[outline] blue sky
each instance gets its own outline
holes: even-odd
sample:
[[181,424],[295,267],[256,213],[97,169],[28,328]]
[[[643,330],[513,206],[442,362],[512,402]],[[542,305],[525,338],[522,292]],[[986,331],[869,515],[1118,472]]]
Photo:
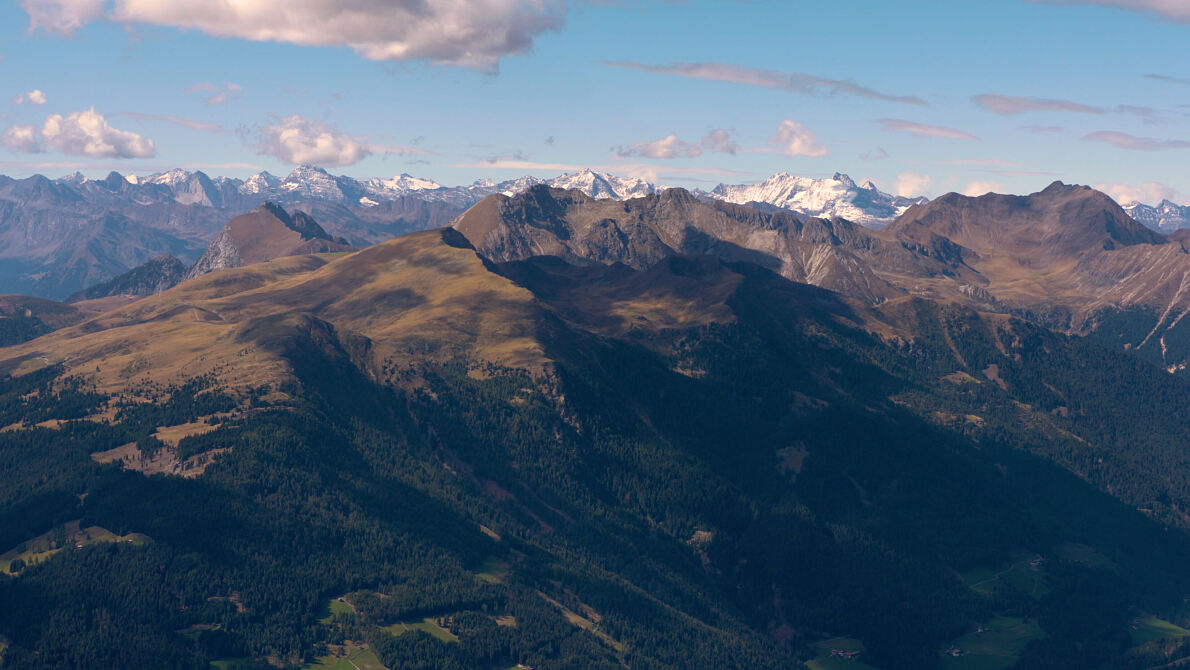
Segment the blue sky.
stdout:
[[686,186],[759,181],[778,170],[811,177],[845,172],[858,180],[870,178],[886,191],[937,195],[951,190],[1029,192],[1056,180],[1101,186],[1122,200],[1190,199],[1190,10],[1182,0],[907,2],[567,2],[563,0],[345,0],[228,0],[222,14],[203,0],[25,0],[0,4],[0,171],[10,175],[120,172],[144,174],[180,166],[237,177],[265,169],[282,175],[304,160],[353,176],[389,176],[404,172],[450,184],[531,174],[546,176],[584,166]]

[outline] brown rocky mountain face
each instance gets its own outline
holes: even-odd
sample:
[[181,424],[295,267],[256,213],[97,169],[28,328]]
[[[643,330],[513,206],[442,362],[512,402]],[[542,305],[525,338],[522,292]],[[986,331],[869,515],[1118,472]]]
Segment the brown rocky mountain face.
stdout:
[[924,275],[951,271],[945,263],[889,243],[870,230],[843,220],[801,219],[787,212],[766,212],[722,202],[703,202],[682,189],[670,189],[661,193],[627,201],[595,200],[577,192],[538,186],[511,198],[499,195],[489,197],[458,218],[453,224],[483,255],[495,261],[522,260],[533,256],[552,255],[572,263],[621,263],[637,270],[650,268],[669,256],[709,254],[728,261],[746,261],[765,267],[789,279],[826,288],[876,304],[906,293],[874,272],[873,260],[888,265],[903,264]]
[[1170,369],[1182,369],[1190,358],[1190,335],[1182,318],[1190,309],[1190,257],[1183,243],[1151,230],[1133,220],[1109,197],[1088,187],[1055,183],[1041,192],[1027,196],[987,195],[976,198],[950,194],[909,210],[882,233],[903,246],[920,248],[942,240],[957,247],[960,255],[951,261],[955,268],[966,267],[976,274],[965,283],[914,278],[919,294],[963,301],[983,310],[1019,313],[1061,330],[1093,335],[1135,350]]
[[272,260],[280,257],[351,250],[351,246],[341,239],[333,239],[317,222],[304,212],[296,211],[291,215],[278,205],[266,202],[255,210],[232,219],[218,235],[206,252],[190,270],[188,277],[193,278],[215,270],[231,268]]
[[1183,315],[1190,311],[1190,256],[1181,240],[1168,238],[1139,224],[1106,195],[1089,188],[1058,183],[1029,196],[990,195],[974,198],[952,193],[910,209],[883,231],[873,231],[843,220],[799,219],[791,214],[698,200],[680,188],[629,201],[595,201],[579,193],[536,187],[516,197],[490,196],[460,217],[452,224],[485,256],[497,262],[550,254],[574,264],[623,264],[638,270],[652,267],[668,256],[710,254],[728,261],[751,261],[793,280],[819,286],[873,304],[911,295],[958,302],[983,311],[1021,315],[1066,332],[1090,334],[1135,350],[1173,370],[1190,362],[1190,330],[1183,334]]

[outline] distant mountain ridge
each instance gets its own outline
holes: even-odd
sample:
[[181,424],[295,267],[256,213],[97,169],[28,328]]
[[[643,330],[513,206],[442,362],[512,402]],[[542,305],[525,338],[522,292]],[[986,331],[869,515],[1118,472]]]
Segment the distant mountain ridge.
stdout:
[[[110,174],[102,179],[89,179],[78,173],[53,180],[40,176],[17,180],[0,176],[0,290],[60,299],[110,279],[162,255],[172,255],[188,266],[203,254],[228,220],[247,212],[266,200],[310,213],[332,237],[341,237],[354,246],[373,244],[409,232],[445,226],[485,197],[497,194],[512,196],[538,185],[577,190],[596,200],[624,200],[658,194],[667,188],[637,177],[622,177],[588,169],[547,179],[529,176],[500,181],[482,179],[465,186],[449,186],[407,174],[386,178],[357,179],[310,166],[299,166],[283,177],[262,172],[245,179],[209,176],[203,172],[178,169],[145,176]],[[720,184],[708,191],[694,190],[696,197],[742,204],[771,213],[786,211],[802,218],[844,219],[871,228],[881,228],[925,198],[906,198],[882,192],[870,181],[858,184],[842,172],[821,180],[780,173],[756,184]],[[1124,210],[1150,228],[1169,233],[1190,225],[1190,209],[1167,201],[1156,207],[1129,205]]]
[[1123,205],[1123,209],[1134,219],[1155,230],[1167,233],[1190,228],[1190,205],[1179,205],[1165,198],[1156,206],[1135,202]]
[[149,296],[165,291],[184,281],[218,270],[234,268],[290,256],[345,251],[354,249],[344,239],[332,237],[309,215],[299,210],[290,213],[275,203],[266,201],[254,210],[234,218],[225,226],[197,262],[190,267],[172,255],[165,255],[151,260],[109,280],[87,288],[70,296],[66,302],[74,302],[119,296]]
[[[103,179],[90,179],[79,173],[53,180],[39,175],[20,180],[0,176],[0,290],[60,299],[124,273],[152,259],[169,253],[187,265],[198,259],[228,220],[251,210],[264,200],[306,211],[331,233],[355,245],[373,244],[409,232],[445,226],[472,205],[493,194],[514,195],[536,185],[578,190],[595,199],[630,199],[658,193],[666,188],[637,177],[623,177],[587,169],[547,179],[531,176],[499,181],[483,179],[461,186],[448,186],[407,174],[386,178],[357,179],[303,164],[282,177],[262,172],[245,179],[209,176],[205,172],[176,169],[144,176],[110,173]],[[867,183],[859,187],[843,174],[829,180],[810,180],[778,175],[755,187],[722,185],[700,197],[757,203],[759,209],[787,209],[803,217],[840,217],[879,227],[906,204]]]

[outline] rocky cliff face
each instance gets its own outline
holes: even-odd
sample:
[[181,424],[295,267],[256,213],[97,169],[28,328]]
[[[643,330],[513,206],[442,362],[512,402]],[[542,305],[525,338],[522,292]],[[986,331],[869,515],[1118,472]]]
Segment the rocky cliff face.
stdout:
[[485,256],[499,262],[522,260],[531,256],[552,255],[575,264],[623,264],[636,269],[647,269],[673,255],[713,255],[728,261],[745,261],[761,265],[787,278],[836,290],[874,304],[901,295],[904,291],[878,276],[865,256],[922,267],[921,272],[944,272],[942,264],[879,238],[874,232],[844,220],[802,219],[788,212],[767,212],[723,202],[701,200],[683,189],[669,189],[651,196],[625,201],[596,200],[578,192],[536,186],[515,197],[493,196],[475,206],[452,224]]
[[266,201],[255,210],[235,218],[227,224],[186,276],[193,278],[212,271],[243,266],[287,256],[350,250],[352,248],[345,240],[333,238],[313,218],[301,211],[296,211],[292,215],[280,206]]
[[596,201],[580,193],[537,186],[515,197],[490,196],[460,217],[453,224],[481,254],[496,262],[518,261],[534,256],[555,256],[574,265],[621,264],[644,270],[673,255],[712,255],[730,262],[749,261],[795,281],[816,285],[874,304],[911,295],[956,302],[980,309],[1027,317],[1049,327],[1080,334],[1092,334],[1140,353],[1171,370],[1190,369],[1190,266],[1186,243],[1179,237],[1169,238],[1140,224],[1105,194],[1084,186],[1056,184],[1029,196],[987,195],[976,198],[951,193],[923,205],[913,205],[884,230],[876,231],[839,219],[801,219],[792,214],[699,199],[678,188],[631,201]]
[[190,268],[185,277],[189,279],[220,269],[239,267],[244,264],[234,240],[225,228],[214,240],[197,262]]

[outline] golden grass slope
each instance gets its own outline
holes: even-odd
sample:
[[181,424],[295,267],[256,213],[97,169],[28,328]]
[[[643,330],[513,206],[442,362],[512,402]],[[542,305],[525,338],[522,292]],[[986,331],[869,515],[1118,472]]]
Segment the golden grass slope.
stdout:
[[62,364],[68,373],[93,381],[101,392],[112,393],[152,384],[168,384],[212,372],[226,387],[250,387],[286,377],[291,371],[270,337],[285,337],[284,325],[313,320],[329,323],[339,337],[366,338],[372,358],[398,365],[415,357],[447,357],[462,353],[500,364],[538,368],[546,362],[533,335],[535,304],[531,293],[488,271],[472,250],[445,245],[438,230],[402,237],[349,255],[288,257],[266,263],[212,273],[22,345],[0,349],[0,371],[20,374],[48,364]]

